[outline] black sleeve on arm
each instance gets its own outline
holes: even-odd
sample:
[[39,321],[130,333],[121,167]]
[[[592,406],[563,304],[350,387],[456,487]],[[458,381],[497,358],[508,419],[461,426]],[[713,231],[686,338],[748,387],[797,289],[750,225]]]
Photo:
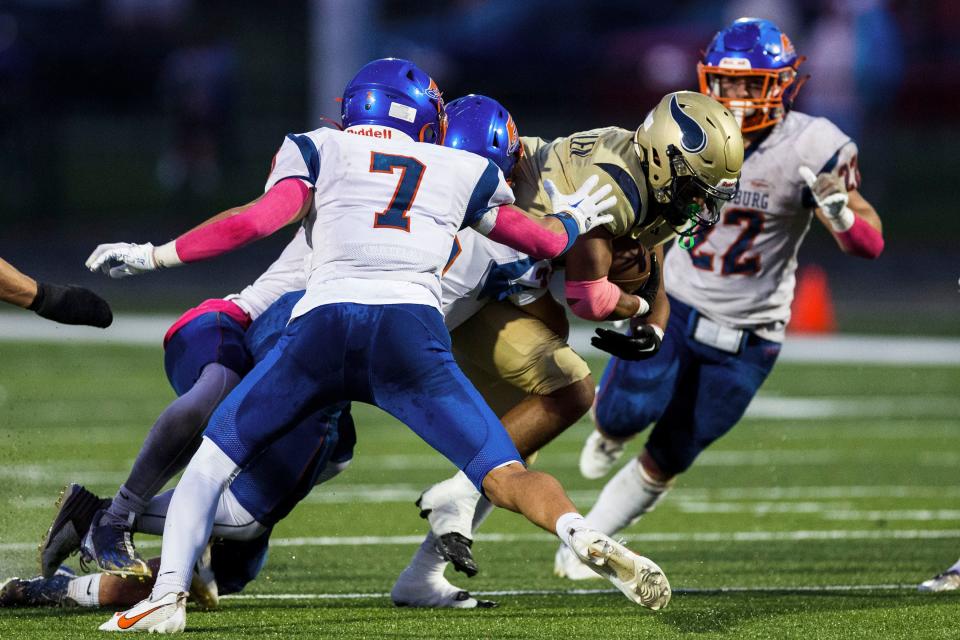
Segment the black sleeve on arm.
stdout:
[[44,318],[65,324],[84,325],[106,328],[112,323],[113,317],[111,308],[105,300],[91,290],[75,285],[62,285],[38,282],[37,287],[38,291],[36,297],[28,308]]

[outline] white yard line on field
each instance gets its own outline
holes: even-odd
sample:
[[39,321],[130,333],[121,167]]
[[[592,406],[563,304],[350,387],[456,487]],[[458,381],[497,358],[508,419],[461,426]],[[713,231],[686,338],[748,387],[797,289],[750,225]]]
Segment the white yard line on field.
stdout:
[[804,502],[768,502],[746,503],[678,501],[672,503],[679,512],[687,514],[749,514],[755,516],[763,516],[773,514],[807,514],[816,515],[826,520],[849,521],[955,521],[960,520],[960,510],[952,509],[927,509],[871,510],[855,509],[848,503]]
[[[734,543],[745,542],[842,541],[847,540],[915,540],[960,539],[960,529],[945,529],[923,530],[914,529],[884,530],[837,530],[761,531],[708,532],[655,532],[618,535],[628,542],[648,543],[653,542],[671,543],[704,542]],[[345,547],[419,544],[424,539],[422,534],[410,535],[378,536],[334,536],[275,538],[270,540],[271,547]],[[531,532],[523,534],[509,533],[478,533],[475,538],[479,542],[509,543],[514,542],[556,542],[556,537],[546,533]],[[19,542],[15,543],[0,543],[0,552],[33,551],[37,549],[37,542]],[[160,540],[145,540],[137,543],[137,547],[150,548],[160,547]]]
[[904,418],[933,417],[954,418],[960,414],[960,398],[949,396],[899,397],[875,397],[866,395],[858,397],[790,397],[761,394],[753,399],[746,413],[745,418],[772,420],[819,420],[825,418],[848,418],[860,420],[875,418]]
[[[791,587],[763,586],[744,587],[740,586],[711,588],[673,588],[673,594],[699,595],[749,593],[837,593],[867,591],[916,591],[916,584],[866,584],[864,585],[811,585]],[[226,599],[245,600],[353,600],[390,598],[388,593],[279,593],[275,594],[239,594],[220,596]],[[531,589],[529,590],[506,590],[470,591],[471,595],[484,597],[525,596],[585,596],[611,594],[619,594],[619,590],[611,589]]]
[[[785,343],[779,359],[783,362],[837,363],[863,363],[897,365],[960,365],[960,339],[892,336],[833,335],[823,336],[796,336],[790,335]],[[20,312],[2,312],[0,316],[0,340],[25,342],[30,341],[68,343],[106,343],[155,346],[159,349],[163,334],[178,316],[118,314],[112,326],[106,330],[84,327],[77,327],[39,321]],[[586,355],[604,355],[589,344],[595,327],[577,324],[571,330],[570,344],[579,352]]]
[[[786,487],[677,488],[666,505],[688,513],[705,512],[788,512],[801,513],[822,511],[826,508],[846,508],[851,500],[892,499],[906,500],[927,499],[940,501],[960,499],[960,486],[799,486]],[[412,504],[425,487],[412,484],[335,484],[317,488],[303,500],[309,504]],[[26,494],[22,491],[6,500],[10,508],[19,510],[36,509],[52,509],[56,496],[56,491],[39,491]],[[575,503],[592,504],[600,492],[599,487],[595,489],[574,490],[567,493]],[[59,485],[50,481],[51,468],[36,469],[31,466],[31,471],[46,479],[44,484]],[[12,473],[6,475],[0,471],[0,478],[23,480],[23,476]],[[733,503],[744,500],[747,504],[738,506]],[[10,471],[17,471],[18,465],[11,465]],[[70,477],[75,479],[78,474],[72,473]],[[835,501],[846,501],[842,505]]]

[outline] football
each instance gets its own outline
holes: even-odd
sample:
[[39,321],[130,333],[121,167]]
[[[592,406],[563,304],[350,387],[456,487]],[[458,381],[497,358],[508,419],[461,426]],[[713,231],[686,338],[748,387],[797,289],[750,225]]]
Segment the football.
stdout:
[[614,239],[613,246],[613,258],[608,275],[608,280],[616,285],[626,292],[632,293],[645,285],[650,275],[650,253],[639,242],[627,236]]

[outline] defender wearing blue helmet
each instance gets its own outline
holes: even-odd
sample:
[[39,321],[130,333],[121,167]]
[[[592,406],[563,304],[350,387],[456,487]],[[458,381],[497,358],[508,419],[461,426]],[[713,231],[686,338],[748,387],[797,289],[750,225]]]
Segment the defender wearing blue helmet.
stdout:
[[711,96],[729,109],[740,122],[743,134],[766,129],[782,121],[807,77],[798,75],[798,69],[806,56],[798,56],[790,39],[769,20],[742,18],[726,29],[716,34],[698,66],[698,74],[701,92]]
[[[716,225],[699,233],[692,250],[670,250],[664,263],[664,284],[670,303],[670,319],[660,351],[649,360],[628,350],[611,359],[600,383],[595,408],[595,428],[582,450],[579,469],[588,479],[605,476],[624,451],[626,441],[653,424],[646,446],[609,481],[586,520],[594,527],[612,535],[654,508],[701,452],[738,422],[776,361],[790,315],[799,246],[816,216],[846,254],[875,259],[883,248],[880,218],[859,191],[860,178],[856,143],[827,120],[790,110],[804,79],[797,75],[802,60],[788,37],[767,19],[743,18],[716,34],[698,66],[701,91],[723,103],[741,124],[746,152],[739,193],[723,207]],[[574,579],[589,578],[580,562],[560,549],[554,566],[557,573]]]
[[450,147],[461,149],[483,156],[495,163],[509,182],[515,165],[522,155],[522,148],[517,127],[510,113],[497,100],[481,95],[471,94],[455,100],[446,105],[447,129],[443,145]]
[[431,77],[413,63],[402,59],[386,58],[372,61],[363,67],[344,89],[341,105],[341,119],[344,128],[362,125],[382,125],[386,123],[410,136],[413,140],[435,144],[443,141],[446,119],[441,92]]

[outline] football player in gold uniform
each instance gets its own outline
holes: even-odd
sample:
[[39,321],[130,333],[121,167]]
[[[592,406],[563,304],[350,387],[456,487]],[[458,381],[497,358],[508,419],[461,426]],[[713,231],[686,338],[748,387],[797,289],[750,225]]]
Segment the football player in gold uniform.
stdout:
[[[636,131],[610,127],[577,133],[548,142],[538,138],[521,138],[522,155],[511,175],[517,206],[543,216],[565,205],[558,192],[592,179],[610,185],[618,203],[606,211],[614,220],[581,236],[565,255],[565,298],[573,314],[591,321],[634,319],[632,336],[600,328],[593,344],[624,359],[640,359],[656,354],[670,308],[658,282],[638,294],[621,290],[607,279],[613,256],[613,239],[624,236],[635,237],[662,258],[660,245],[679,234],[687,236],[716,221],[722,203],[735,195],[744,154],[740,129],[732,114],[713,99],[690,91],[665,95]],[[566,343],[568,324],[561,306],[545,295],[523,308],[506,301],[489,303],[452,333],[454,354],[460,366],[499,416],[522,456],[528,458],[584,415],[594,401],[594,383],[586,362]],[[392,590],[393,602],[409,606],[470,607],[483,605],[443,579],[444,558],[469,575],[477,572],[470,550],[472,532],[492,508],[461,474],[428,488],[417,503],[432,530]]]

